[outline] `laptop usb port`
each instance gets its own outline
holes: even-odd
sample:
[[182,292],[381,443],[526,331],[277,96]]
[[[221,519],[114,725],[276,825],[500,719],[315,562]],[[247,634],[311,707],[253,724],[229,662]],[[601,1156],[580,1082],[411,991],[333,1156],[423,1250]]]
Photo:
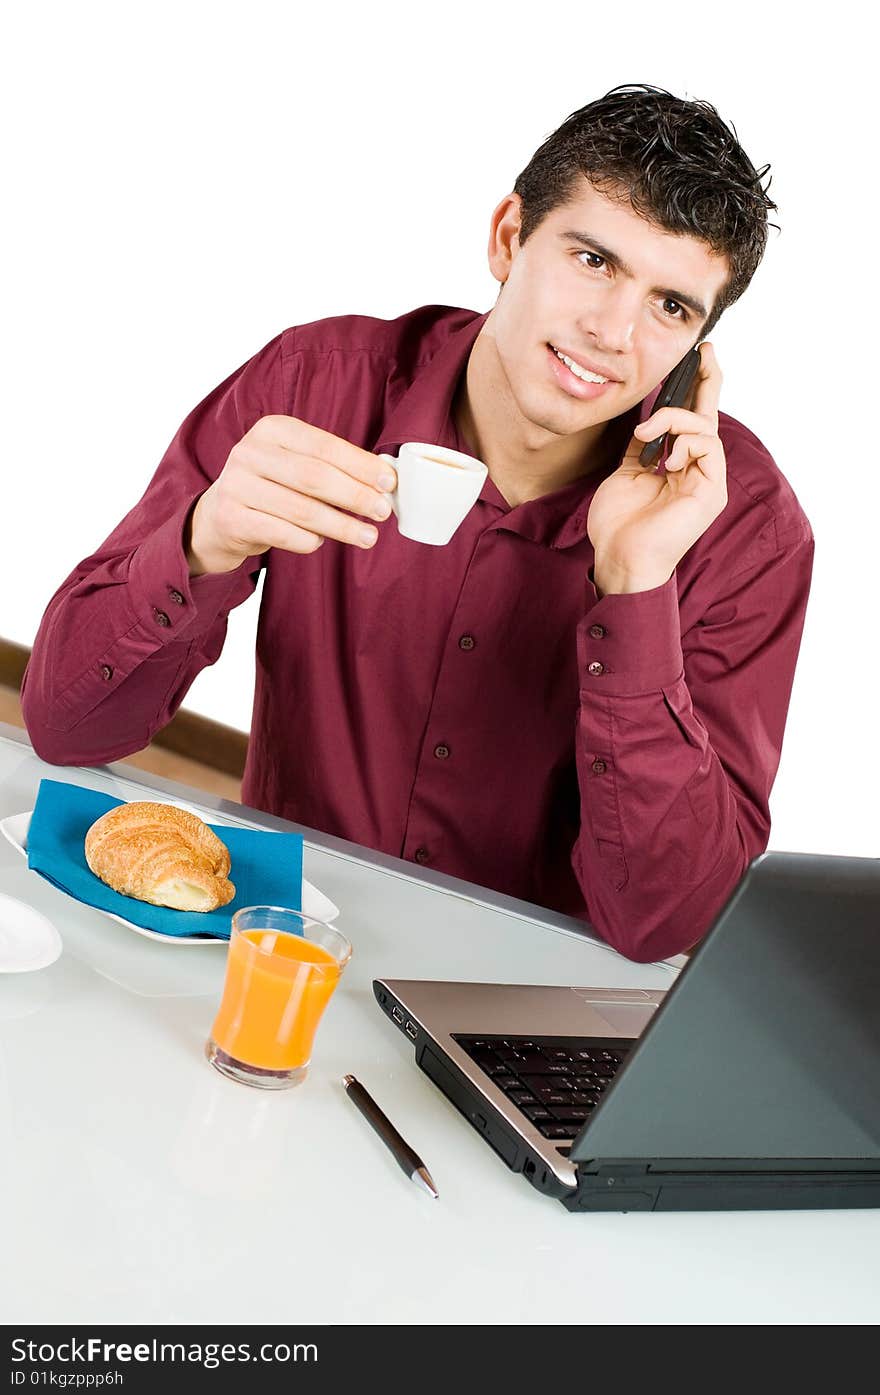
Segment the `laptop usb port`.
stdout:
[[405,1030],[408,1036],[414,1040],[417,1038],[417,1028],[415,1023],[411,1020],[407,1020],[405,1026]]
[[399,1006],[394,1005],[391,1013],[392,1017],[398,1024],[403,1025],[405,1018],[402,1010]]

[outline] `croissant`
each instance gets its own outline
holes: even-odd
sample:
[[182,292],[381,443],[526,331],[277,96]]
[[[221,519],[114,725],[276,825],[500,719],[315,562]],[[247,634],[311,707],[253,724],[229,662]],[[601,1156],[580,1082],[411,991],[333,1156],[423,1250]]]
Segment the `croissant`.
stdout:
[[154,802],[132,802],[116,806],[93,822],[85,837],[85,859],[92,872],[118,893],[147,902],[185,911],[207,912],[227,904],[235,895],[235,886],[226,878],[231,866],[228,848],[197,815],[173,806]]

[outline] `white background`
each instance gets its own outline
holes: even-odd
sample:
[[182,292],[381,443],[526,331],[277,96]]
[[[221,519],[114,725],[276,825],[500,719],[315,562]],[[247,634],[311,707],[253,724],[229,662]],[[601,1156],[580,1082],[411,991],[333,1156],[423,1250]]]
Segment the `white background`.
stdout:
[[[334,314],[358,312],[391,318],[425,302],[489,309],[496,292],[484,256],[490,214],[538,145],[573,110],[621,82],[651,82],[716,105],[758,166],[770,160],[780,227],[746,296],[724,316],[712,336],[726,378],[722,406],[762,438],[796,489],[818,537],[813,592],[774,801],[772,847],[878,854],[877,626],[876,263],[874,66],[864,6],[698,6],[691,3],[573,5],[446,3],[166,3],[134,7],[84,1],[75,5],[30,3],[6,23],[0,100],[5,141],[2,332],[4,518],[0,570],[0,636],[30,645],[48,597],[74,564],[97,545],[138,498],[181,420],[208,391],[284,327]],[[224,656],[190,690],[186,706],[243,729],[249,727],[257,602],[234,612]]]

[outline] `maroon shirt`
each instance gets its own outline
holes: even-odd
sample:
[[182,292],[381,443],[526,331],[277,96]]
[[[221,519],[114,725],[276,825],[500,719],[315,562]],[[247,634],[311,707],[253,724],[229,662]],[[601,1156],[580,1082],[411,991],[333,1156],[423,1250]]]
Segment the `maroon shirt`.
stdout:
[[[490,481],[447,547],[426,546],[400,536],[393,516],[368,552],[329,540],[312,556],[272,551],[224,575],[190,579],[181,539],[193,502],[220,473],[232,447],[265,414],[302,418],[368,450],[394,453],[407,440],[467,449],[451,415],[453,395],[486,315],[429,305],[391,322],[352,315],[286,330],[214,391],[183,423],[141,500],[101,547],[75,569],[46,608],[22,691],[25,719],[36,752],[55,764],[100,764],[140,750],[168,722],[197,673],[221,654],[229,610],[252,594],[261,567],[266,567],[257,641],[255,703],[242,797],[248,805],[587,920],[610,943],[632,959],[649,960],[681,951],[697,942],[769,834],[768,797],[777,768],[812,570],[812,532],[790,488],[760,440],[722,412],[719,426],[728,461],[730,502],[664,586],[645,593],[599,598],[588,576],[594,559],[584,524],[601,473],[512,508]],[[650,413],[654,392],[631,413],[633,426]]]

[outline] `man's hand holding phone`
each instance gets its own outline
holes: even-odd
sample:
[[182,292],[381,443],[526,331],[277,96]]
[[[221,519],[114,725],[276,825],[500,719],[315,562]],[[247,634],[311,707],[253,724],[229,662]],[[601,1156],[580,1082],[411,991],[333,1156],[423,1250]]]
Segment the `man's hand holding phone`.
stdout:
[[[656,588],[668,581],[682,557],[718,516],[727,504],[726,459],[718,431],[718,411],[722,378],[712,346],[708,342],[700,345],[700,361],[690,406],[662,406],[637,427],[620,467],[598,487],[590,508],[587,527],[595,552],[594,580],[600,594],[637,592]],[[663,466],[648,469],[638,459],[646,443],[668,431],[676,439]]]
[[276,548],[302,554],[316,552],[326,537],[364,548],[373,547],[378,530],[364,519],[385,521],[392,510],[386,495],[396,487],[396,474],[386,461],[330,433],[290,416],[263,416],[232,449],[220,475],[198,500],[190,518],[185,547],[191,575],[233,571],[245,558]]

